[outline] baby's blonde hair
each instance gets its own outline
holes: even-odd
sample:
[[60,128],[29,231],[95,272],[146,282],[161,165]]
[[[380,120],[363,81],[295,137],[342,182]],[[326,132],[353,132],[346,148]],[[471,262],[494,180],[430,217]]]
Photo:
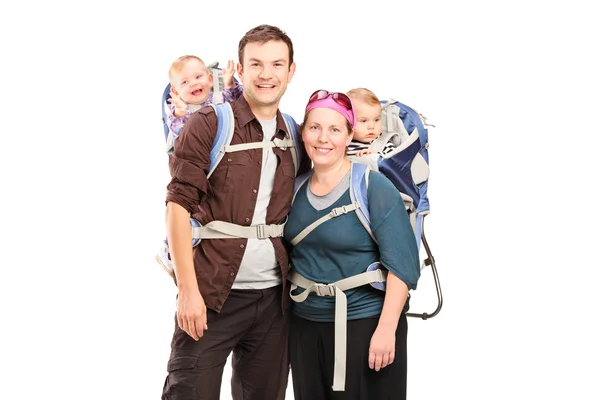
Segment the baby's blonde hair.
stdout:
[[347,92],[346,95],[354,101],[361,101],[369,105],[373,106],[381,104],[379,99],[371,90],[364,88],[356,88]]
[[202,59],[196,56],[192,55],[184,55],[175,60],[171,65],[169,71],[169,80],[173,85],[173,77],[180,73],[186,63],[191,60],[194,59],[198,61],[206,67],[206,65]]

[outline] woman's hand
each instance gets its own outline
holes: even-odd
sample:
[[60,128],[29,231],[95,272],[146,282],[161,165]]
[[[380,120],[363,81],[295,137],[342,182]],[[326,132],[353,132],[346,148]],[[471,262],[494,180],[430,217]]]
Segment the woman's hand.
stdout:
[[395,326],[386,326],[378,325],[371,339],[369,351],[369,368],[374,369],[377,371],[389,365],[394,361],[395,355],[395,343],[396,339],[395,334]]

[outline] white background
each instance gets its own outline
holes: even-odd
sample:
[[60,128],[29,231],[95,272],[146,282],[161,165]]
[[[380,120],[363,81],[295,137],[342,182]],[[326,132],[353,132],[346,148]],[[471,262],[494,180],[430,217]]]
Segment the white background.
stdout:
[[[385,1],[351,2],[306,0],[301,2],[259,1],[211,3],[202,1],[5,2],[0,6],[2,135],[0,228],[2,243],[0,286],[2,399],[159,399],[165,376],[175,303],[175,287],[153,258],[164,233],[164,198],[168,172],[158,105],[170,63],[181,54],[196,54],[208,61],[237,59],[237,43],[246,31],[262,22],[280,26],[294,40],[297,71],[280,108],[300,120],[307,96],[318,88],[341,91],[360,86],[369,87],[382,98],[393,97],[423,112],[436,127],[430,130],[430,214],[425,229],[438,266],[444,297],[443,311],[431,321],[409,320],[409,399],[598,399],[599,332],[597,325],[598,232],[597,153],[599,91],[598,22],[586,1],[527,1]],[[412,311],[428,311],[436,306],[430,274],[426,269],[414,297]],[[229,369],[225,371],[222,398],[228,400]]]

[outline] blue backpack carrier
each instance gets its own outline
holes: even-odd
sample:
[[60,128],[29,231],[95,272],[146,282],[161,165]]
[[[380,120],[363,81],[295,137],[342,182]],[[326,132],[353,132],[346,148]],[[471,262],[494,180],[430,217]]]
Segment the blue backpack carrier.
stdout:
[[440,312],[443,302],[440,283],[435,261],[426,237],[424,229],[424,219],[430,212],[430,207],[428,195],[429,173],[429,134],[428,127],[433,125],[427,123],[427,118],[411,107],[393,99],[382,101],[382,134],[373,146],[383,146],[388,140],[395,144],[394,150],[384,155],[377,154],[375,159],[376,169],[385,175],[395,186],[402,196],[414,230],[419,252],[423,249],[425,253],[422,268],[430,267],[432,272],[437,294],[438,305],[432,313],[407,313],[407,316],[418,317],[425,319],[433,317]]
[[[419,250],[424,249],[425,253],[422,268],[431,267],[437,294],[438,305],[432,313],[407,313],[408,316],[426,319],[433,317],[440,312],[443,302],[440,283],[434,258],[426,238],[424,228],[424,218],[430,211],[428,195],[429,165],[428,149],[429,145],[428,126],[434,126],[426,123],[426,118],[410,107],[397,101],[391,99],[382,102],[382,135],[371,146],[372,154],[350,157],[352,161],[350,187],[351,204],[333,210],[331,216],[308,227],[290,242],[295,245],[321,223],[340,215],[353,211],[372,238],[375,240],[370,227],[370,216],[367,196],[369,171],[373,170],[381,172],[394,184],[402,197],[411,222]],[[387,273],[379,263],[369,265],[364,274],[346,279],[342,282],[336,282],[335,286],[344,290],[364,284],[368,284],[380,290],[385,290],[385,281]],[[294,271],[291,278],[294,288],[299,287],[306,289],[301,296],[292,295],[299,302],[312,291],[323,290],[320,284],[306,280]],[[307,182],[311,172],[296,179],[295,193]],[[394,146],[393,150],[384,154],[378,152],[383,149],[388,142],[392,142]]]

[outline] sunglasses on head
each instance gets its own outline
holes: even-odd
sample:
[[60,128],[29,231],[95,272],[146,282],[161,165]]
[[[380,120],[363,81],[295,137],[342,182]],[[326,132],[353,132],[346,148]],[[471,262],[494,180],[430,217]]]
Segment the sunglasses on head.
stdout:
[[335,102],[348,110],[352,110],[352,105],[351,101],[349,97],[343,93],[337,92],[330,92],[326,90],[317,90],[310,96],[309,100],[309,104],[315,101],[324,99],[330,96]]

